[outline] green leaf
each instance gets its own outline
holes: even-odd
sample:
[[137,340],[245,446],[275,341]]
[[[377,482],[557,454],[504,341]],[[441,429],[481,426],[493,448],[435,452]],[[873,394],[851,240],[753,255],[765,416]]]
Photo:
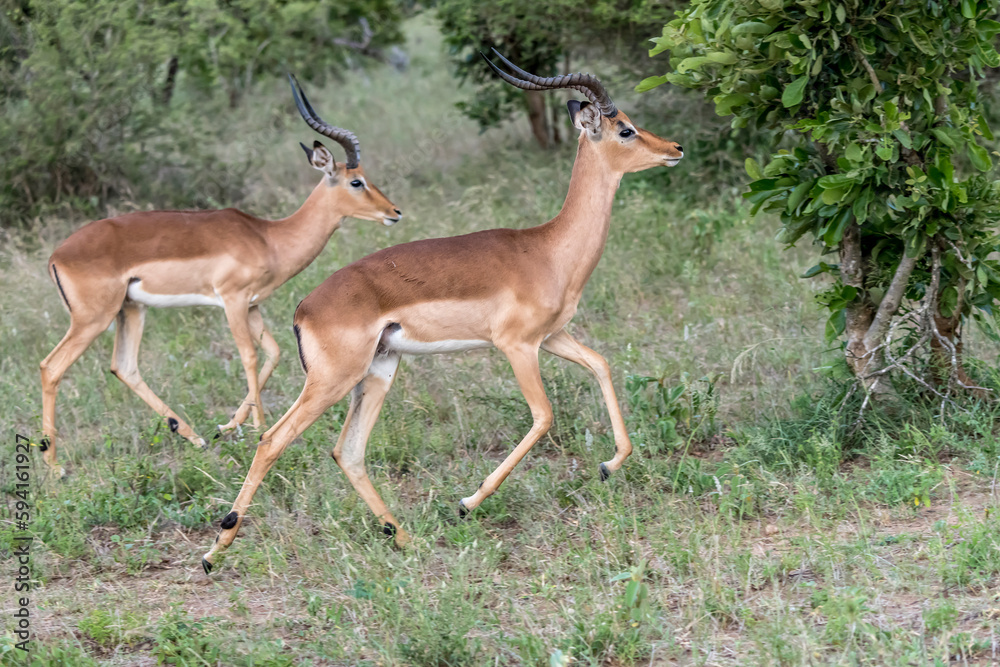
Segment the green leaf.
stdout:
[[790,214],[794,212],[814,185],[815,181],[811,180],[802,182],[793,189],[789,195],[787,203],[787,210]]
[[846,10],[842,4],[837,4],[835,12],[838,23],[844,23],[846,19]]
[[824,243],[830,247],[836,247],[840,242],[847,227],[851,220],[852,216],[851,207],[843,207],[837,214],[832,221],[824,237]]
[[757,35],[767,35],[774,29],[766,23],[755,21],[749,21],[737,25],[733,27],[731,33],[734,35],[746,34]]
[[926,55],[933,56],[937,56],[937,50],[924,30],[911,22],[909,28],[909,33],[912,41],[917,48]]
[[992,161],[988,152],[985,148],[974,143],[970,142],[968,146],[969,157],[974,167],[981,171],[989,171],[992,167]]
[[624,598],[625,604],[628,608],[634,606],[636,601],[639,587],[639,582],[633,580],[627,584]]
[[652,76],[645,79],[638,84],[635,88],[635,92],[645,92],[666,83],[668,79],[666,75],[659,76]]
[[859,144],[855,143],[850,143],[844,152],[847,159],[853,162],[857,162],[861,160],[863,155],[863,150]]
[[973,0],[962,0],[961,5],[961,12],[964,17],[968,19],[974,19],[976,15],[977,3]]
[[780,91],[776,88],[772,86],[766,85],[762,85],[759,91],[759,95],[761,100],[768,101],[778,96]]
[[839,267],[835,265],[824,262],[820,262],[812,267],[811,267],[802,274],[801,278],[810,278],[823,273],[831,272]]
[[821,199],[824,204],[831,205],[838,203],[847,195],[850,190],[850,186],[843,186],[845,187],[824,190],[821,195]]
[[710,61],[723,64],[733,64],[737,62],[737,57],[735,53],[731,52],[712,52],[704,54]]
[[745,161],[745,170],[750,177],[755,180],[759,180],[763,178],[763,173],[759,164],[754,158],[748,157]]
[[951,148],[956,148],[958,145],[958,141],[955,135],[958,133],[952,128],[936,127],[931,129],[931,133],[942,143]]
[[749,96],[741,93],[733,93],[729,94],[716,96],[713,101],[715,102],[717,115],[722,116],[729,116],[732,112],[732,108],[743,105],[750,100]]
[[802,218],[789,225],[787,225],[780,229],[775,238],[776,242],[789,246],[793,245],[814,225],[814,220],[811,216]]
[[840,309],[832,314],[826,322],[825,332],[825,336],[827,344],[832,343],[844,330],[846,326],[846,309]]
[[810,75],[814,77],[818,75],[821,72],[823,63],[823,54],[821,53],[816,59],[813,64],[810,70]]
[[853,203],[852,212],[859,223],[866,222],[868,215],[868,207],[874,196],[872,188],[864,188],[859,194],[857,198]]
[[802,76],[790,83],[784,90],[782,94],[782,103],[785,108],[793,107],[801,103],[804,95],[805,87],[808,81],[808,76]]
[[985,139],[992,141],[994,136],[984,116],[981,113],[977,115],[976,120],[977,127]]
[[683,59],[676,67],[677,72],[682,73],[698,67],[711,61],[707,57],[701,56],[696,57],[691,57]]
[[958,290],[953,286],[948,286],[941,292],[939,299],[939,311],[944,317],[949,318],[953,316],[958,303]]
[[824,189],[838,189],[851,184],[855,183],[855,178],[847,175],[848,174],[833,174],[822,177],[818,181],[819,186]]
[[893,134],[896,138],[904,147],[908,149],[912,148],[912,142],[909,133],[901,129],[893,130]]

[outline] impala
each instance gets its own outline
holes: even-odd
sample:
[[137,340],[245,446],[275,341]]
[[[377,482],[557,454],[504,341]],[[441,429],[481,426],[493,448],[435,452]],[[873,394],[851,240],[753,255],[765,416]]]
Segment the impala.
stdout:
[[[317,116],[297,81],[289,77],[298,112],[312,129],[344,146],[347,163],[336,163],[330,151],[316,140],[312,149],[302,145],[310,164],[324,175],[299,210],[283,220],[267,221],[236,210],[135,212],[89,223],[66,239],[50,257],[47,268],[72,319],[67,334],[40,365],[43,396],[41,448],[45,462],[60,476],[66,473],[56,462],[55,400],[61,377],[82,353],[117,317],[111,372],[168,421],[169,428],[199,446],[205,441],[148,387],[139,373],[137,360],[147,306],[183,306],[206,305],[223,307],[248,380],[248,394],[230,422],[219,429],[235,429],[252,413],[255,428],[264,424],[260,393],[277,362],[280,350],[262,319],[258,305],[275,290],[312,263],[346,216],[394,224],[402,213],[375,187],[369,184],[360,165],[359,142],[352,132],[329,125]],[[255,344],[259,344],[267,356],[258,376]]]
[[569,101],[569,114],[580,135],[568,193],[561,211],[550,222],[528,229],[494,229],[451,238],[423,240],[383,249],[337,271],[299,304],[293,321],[306,378],[301,394],[284,416],[264,433],[243,486],[211,550],[202,557],[206,573],[210,572],[216,555],[232,544],[258,485],[284,449],[329,407],[350,393],[350,406],[332,456],[386,531],[402,547],[410,538],[375,491],[363,465],[367,440],[394,379],[401,355],[452,352],[494,346],[506,355],[534,420],[529,432],[474,494],[459,501],[459,514],[465,515],[490,496],[552,424],[552,408],[543,388],[538,359],[539,348],[588,368],[597,378],[610,414],[616,447],[614,458],[599,465],[602,480],[620,467],[632,449],[612,384],[609,366],[602,356],[578,342],[564,328],[576,312],[583,289],[602,254],[608,234],[613,200],[623,174],[661,166],[674,166],[683,156],[682,147],[639,128],[616,107],[600,82],[588,73],[542,78],[521,70],[494,51],[517,78],[488,63],[505,81],[525,90],[578,89],[590,102]]

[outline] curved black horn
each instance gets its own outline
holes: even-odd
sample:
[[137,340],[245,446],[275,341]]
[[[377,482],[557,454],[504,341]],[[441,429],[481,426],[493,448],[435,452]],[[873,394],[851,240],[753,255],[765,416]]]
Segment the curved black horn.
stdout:
[[530,90],[544,90],[562,88],[572,88],[584,93],[599,109],[603,115],[614,118],[617,114],[617,109],[607,91],[598,79],[590,74],[578,73],[553,77],[540,77],[530,73],[518,67],[502,55],[497,49],[493,48],[493,52],[504,64],[522,78],[518,79],[501,71],[498,67],[494,65],[486,55],[481,53],[493,70],[506,81],[520,88]]
[[360,161],[360,148],[358,139],[353,133],[345,129],[330,125],[321,119],[314,111],[296,78],[290,72],[288,76],[292,89],[293,97],[300,114],[308,125],[317,132],[339,143],[344,149],[346,153],[346,164],[349,169],[358,168]]

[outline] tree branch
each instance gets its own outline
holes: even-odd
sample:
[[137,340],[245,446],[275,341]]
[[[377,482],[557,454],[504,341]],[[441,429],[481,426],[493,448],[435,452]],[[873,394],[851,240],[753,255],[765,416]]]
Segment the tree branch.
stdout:
[[880,345],[893,317],[898,309],[904,295],[911,275],[919,258],[906,256],[905,252],[887,291],[879,306],[872,323],[864,337],[865,347],[870,350]]
[[855,53],[858,57],[869,76],[869,77],[876,89],[876,94],[880,93],[883,89],[880,81],[875,71],[860,48],[853,36],[849,35],[845,39],[851,46]]

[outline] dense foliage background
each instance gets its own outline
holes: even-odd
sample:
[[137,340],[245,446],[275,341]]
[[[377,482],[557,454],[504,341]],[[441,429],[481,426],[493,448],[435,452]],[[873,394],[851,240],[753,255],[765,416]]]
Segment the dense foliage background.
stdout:
[[[363,65],[366,55],[380,55],[385,47],[399,42],[402,8],[391,0],[359,0],[345,3],[314,0],[178,0],[169,2],[62,0],[4,0],[0,17],[0,105],[0,223],[8,227],[61,204],[98,216],[110,198],[154,202],[159,206],[206,206],[240,197],[246,171],[228,166],[230,156],[216,154],[211,145],[224,129],[205,120],[230,108],[253,103],[251,89],[263,76],[268,82],[291,70],[303,80],[321,83],[349,65]],[[203,184],[193,192],[191,182]]]

